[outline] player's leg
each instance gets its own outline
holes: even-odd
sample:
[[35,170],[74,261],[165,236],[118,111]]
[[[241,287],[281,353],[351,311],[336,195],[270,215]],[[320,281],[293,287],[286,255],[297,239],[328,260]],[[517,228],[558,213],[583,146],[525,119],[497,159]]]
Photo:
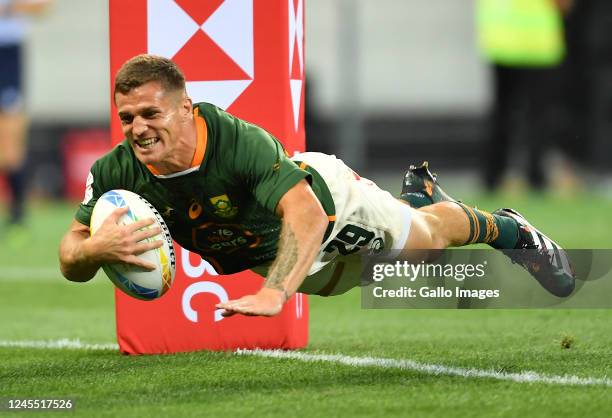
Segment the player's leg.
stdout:
[[0,171],[4,173],[10,194],[10,205],[8,213],[8,218],[3,239],[6,244],[15,248],[20,248],[27,244],[29,236],[24,224],[26,189],[26,173],[24,165],[26,154],[26,140],[25,136],[26,124],[26,117],[20,114],[0,114],[0,147],[3,151],[3,157],[0,163]]
[[508,164],[512,142],[516,132],[517,120],[523,113],[523,107],[518,102],[524,92],[522,76],[522,69],[492,64],[493,86],[493,100],[491,112],[488,118],[488,127],[485,140],[482,146],[482,163],[480,172],[484,184],[488,192],[493,192],[500,186]]
[[19,113],[13,113],[5,112],[0,107],[0,145],[2,148],[0,155],[0,168],[4,171],[12,171],[20,167],[24,159],[25,153],[25,143],[24,138],[26,122],[24,116]]
[[21,60],[21,47],[17,45],[0,46],[0,144],[2,152],[0,154],[0,169],[10,172],[20,168],[24,160],[26,145],[25,139],[27,126],[27,118],[25,114],[24,101],[22,89]]
[[521,215],[513,209],[499,209],[492,213],[471,207],[455,200],[443,191],[437,182],[436,176],[429,172],[426,163],[419,167],[411,167],[406,174],[400,199],[414,207],[421,207],[413,214],[411,233],[405,248],[410,250],[431,248],[435,249],[479,243],[486,243],[504,252],[512,261],[521,265],[535,277],[542,286],[557,296],[568,296],[573,291],[575,284],[574,273],[567,253],[556,243],[533,226]]
[[26,156],[26,136],[28,121],[25,111],[22,91],[21,74],[21,48],[17,45],[11,45],[0,48],[0,68],[2,74],[0,78],[0,150],[0,170],[5,173],[11,196],[8,236],[4,238],[12,245],[18,246],[25,243],[25,231],[21,226],[24,214],[24,205],[26,190],[24,164]]
[[491,214],[456,202],[441,202],[417,209],[412,209],[410,233],[404,247],[404,254],[407,259],[417,262],[430,259],[431,250],[435,250],[477,243],[486,243],[503,252],[515,263],[521,264],[546,290],[559,297],[569,296],[575,288],[575,278],[568,255],[560,246],[530,224],[522,215],[511,209],[500,209]]
[[409,250],[420,249],[441,249],[479,243],[486,243],[496,248],[514,248],[519,240],[519,230],[517,222],[513,219],[508,217],[490,213],[469,207],[459,202],[441,202],[413,210],[411,227],[409,236],[404,248]]

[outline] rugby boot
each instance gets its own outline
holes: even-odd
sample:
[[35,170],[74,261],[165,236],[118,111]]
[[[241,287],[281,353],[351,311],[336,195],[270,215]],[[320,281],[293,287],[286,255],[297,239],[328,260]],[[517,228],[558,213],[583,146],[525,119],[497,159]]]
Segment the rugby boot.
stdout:
[[428,167],[428,162],[426,161],[418,167],[411,165],[405,174],[404,177],[400,199],[408,203],[412,208],[418,208],[440,202],[445,201],[450,201],[454,202],[458,201],[448,195],[440,186],[437,181],[437,176],[431,173]]
[[520,265],[524,268],[550,293],[559,297],[567,297],[572,293],[575,287],[575,274],[568,255],[560,246],[528,222],[523,216],[513,209],[504,208],[496,210],[494,214],[514,219],[519,227],[519,239],[514,249],[500,249],[512,262]]

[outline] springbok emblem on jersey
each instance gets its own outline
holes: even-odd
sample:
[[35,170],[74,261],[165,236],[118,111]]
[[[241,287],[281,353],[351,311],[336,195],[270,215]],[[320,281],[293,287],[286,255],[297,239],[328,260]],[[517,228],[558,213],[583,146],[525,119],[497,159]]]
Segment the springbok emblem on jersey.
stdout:
[[222,195],[210,198],[210,202],[214,205],[214,214],[220,217],[225,218],[230,218],[235,216],[238,212],[238,207],[233,206],[227,194]]

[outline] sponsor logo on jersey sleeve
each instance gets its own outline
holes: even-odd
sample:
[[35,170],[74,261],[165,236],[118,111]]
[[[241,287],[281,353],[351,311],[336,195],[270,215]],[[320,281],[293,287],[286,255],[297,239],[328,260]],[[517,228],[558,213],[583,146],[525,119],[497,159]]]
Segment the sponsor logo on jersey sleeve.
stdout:
[[94,178],[93,173],[89,172],[86,182],[85,193],[84,198],[82,202],[82,204],[86,204],[92,199],[93,195],[93,188]]

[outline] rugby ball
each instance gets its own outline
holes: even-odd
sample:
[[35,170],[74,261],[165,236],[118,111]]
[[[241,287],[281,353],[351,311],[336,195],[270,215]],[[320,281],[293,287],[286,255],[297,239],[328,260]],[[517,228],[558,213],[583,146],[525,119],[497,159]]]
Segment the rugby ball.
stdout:
[[176,261],[173,243],[170,233],[163,219],[156,209],[145,199],[137,194],[126,190],[111,190],[101,196],[94,207],[90,223],[90,230],[93,237],[106,218],[117,208],[128,207],[129,211],[119,219],[119,224],[126,225],[142,219],[153,218],[157,221],[146,228],[160,227],[161,233],[146,240],[151,241],[161,240],[164,244],[159,248],[150,250],[140,255],[142,259],[157,266],[156,271],[145,271],[135,266],[121,263],[105,264],[102,268],[111,281],[121,290],[131,296],[143,300],[150,300],[158,298],[168,291],[174,281]]

